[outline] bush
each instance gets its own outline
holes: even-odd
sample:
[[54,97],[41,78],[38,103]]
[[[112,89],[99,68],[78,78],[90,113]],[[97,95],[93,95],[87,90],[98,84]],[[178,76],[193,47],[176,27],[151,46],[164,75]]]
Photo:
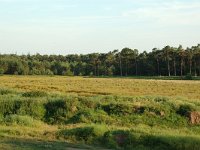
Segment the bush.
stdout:
[[94,111],[95,110],[88,110],[90,109],[82,111],[81,111],[68,120],[68,123],[100,123],[111,124],[115,122],[115,120],[108,116],[107,113],[102,110],[98,110]]
[[42,102],[41,102],[37,100],[32,99],[26,100],[15,100],[9,99],[11,100],[4,100],[0,101],[0,114],[2,114],[4,116],[16,114],[23,115],[28,115],[33,117],[37,119],[42,119],[44,117],[45,113],[45,109]]
[[179,109],[177,111],[178,114],[182,116],[188,117],[188,116],[190,112],[195,110],[191,105],[183,104],[185,105],[180,105]]
[[4,124],[5,123],[8,125],[15,125],[28,126],[30,127],[37,126],[41,125],[41,122],[34,120],[32,117],[28,116],[12,115],[8,115],[10,116],[6,116],[4,120]]
[[0,123],[3,123],[4,119],[4,117],[1,113],[0,115]]
[[198,150],[200,145],[200,140],[197,138],[193,137],[179,136],[159,135],[154,135],[142,133],[134,133],[134,131],[116,130],[114,131],[109,131],[104,134],[102,144],[106,145],[107,147],[116,149],[137,150],[145,149],[152,150],[169,150],[167,149],[174,150],[187,150],[189,149]]
[[20,108],[20,104],[21,106],[22,101],[18,100],[14,100],[10,99],[12,100],[4,100],[0,101],[0,115],[1,113],[4,117],[5,116],[13,114],[17,114],[17,113]]
[[43,102],[39,100],[33,99],[29,99],[25,100],[21,100],[22,102],[21,101],[20,106],[18,110],[17,109],[17,114],[23,115],[27,115],[31,116],[36,119],[40,119],[40,120],[44,118],[45,114],[46,111],[44,106],[44,102]]
[[0,68],[0,75],[3,75],[4,73],[4,69]]
[[29,91],[31,92],[26,92],[21,95],[24,97],[43,97],[47,96],[47,93],[42,91]]
[[0,88],[0,95],[5,95],[13,93],[13,91],[9,89],[5,88]]
[[193,80],[193,79],[192,75],[188,73],[184,78],[186,80]]
[[107,145],[110,148],[114,148],[118,149],[119,148],[128,149],[134,145],[134,143],[137,143],[138,141],[137,136],[132,136],[134,135],[130,133],[130,131],[121,130],[117,130],[115,131],[109,131],[105,133],[103,139],[103,143]]
[[57,133],[58,137],[62,137],[69,140],[72,139],[76,140],[80,142],[81,141],[88,144],[93,144],[97,142],[101,141],[104,134],[108,129],[103,125],[92,125],[94,126],[89,126],[77,128],[71,129],[61,130],[58,134]]
[[62,123],[66,121],[67,113],[68,113],[67,110],[67,106],[66,101],[62,100],[57,100],[53,101],[50,101],[46,104],[45,105],[46,112],[45,117],[46,122],[51,123],[49,124]]
[[78,108],[77,108],[79,104],[78,105],[78,100],[74,99],[73,100],[71,96],[69,99],[64,99],[52,100],[48,101],[45,105],[46,112],[45,117],[46,122],[50,123],[51,124],[63,124],[67,122],[67,119],[71,118],[71,117],[77,113]]
[[118,103],[114,104],[116,103],[110,103],[112,104],[102,105],[103,110],[109,114],[109,115],[113,114],[116,115],[120,115],[118,116],[123,115],[129,115],[133,113],[133,107],[131,107],[131,106],[127,104],[122,104]]

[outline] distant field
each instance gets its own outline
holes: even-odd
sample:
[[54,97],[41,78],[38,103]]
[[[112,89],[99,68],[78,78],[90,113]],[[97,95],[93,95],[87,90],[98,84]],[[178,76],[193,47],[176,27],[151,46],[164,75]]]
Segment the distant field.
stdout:
[[12,150],[13,149],[28,149],[32,150],[39,149],[59,149],[63,150],[68,149],[73,150],[90,149],[94,149],[145,150],[152,150],[156,149],[169,150],[199,150],[200,144],[200,121],[197,116],[196,122],[192,122],[189,116],[191,112],[200,112],[200,81],[172,80],[139,79],[125,78],[97,78],[77,77],[55,76],[0,76],[0,149]]
[[24,91],[25,90],[31,91],[32,90],[40,90],[50,92],[58,92],[67,94],[68,93],[82,95],[113,95],[136,96],[142,96],[146,95],[151,96],[169,96],[182,97],[190,99],[200,99],[200,81],[173,80],[163,80],[141,79],[133,79],[111,78],[95,78],[73,77],[55,76],[51,77],[47,76],[0,76],[0,87],[6,87]]

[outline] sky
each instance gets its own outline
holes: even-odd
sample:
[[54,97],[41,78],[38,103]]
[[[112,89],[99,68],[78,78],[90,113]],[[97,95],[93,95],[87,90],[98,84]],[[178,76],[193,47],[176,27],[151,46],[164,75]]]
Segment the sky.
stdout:
[[96,52],[108,52],[117,49],[121,50],[122,48],[127,47],[134,49],[139,49],[140,52],[145,51],[151,51],[154,47],[158,48],[162,48],[167,45],[174,46],[182,45],[185,47],[200,44],[200,0],[115,0],[0,0],[0,53],[35,54],[35,53],[46,54],[84,54]]

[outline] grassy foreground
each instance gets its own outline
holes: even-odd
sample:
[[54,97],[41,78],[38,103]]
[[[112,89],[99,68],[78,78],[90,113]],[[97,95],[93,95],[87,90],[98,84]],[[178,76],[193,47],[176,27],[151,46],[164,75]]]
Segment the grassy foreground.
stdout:
[[44,141],[31,139],[27,139],[19,138],[21,139],[11,138],[4,138],[0,139],[0,149],[3,150],[38,150],[42,150],[46,149],[51,150],[89,150],[100,149],[100,148],[82,145],[80,144],[69,144],[65,142],[53,141]]
[[177,149],[175,150],[199,149],[200,145],[200,125],[191,124],[188,117],[188,113],[192,111],[200,111],[200,92],[199,94],[200,85],[200,81],[174,81],[123,79],[103,79],[72,77],[66,77],[6,76],[0,76],[0,149],[146,149]]

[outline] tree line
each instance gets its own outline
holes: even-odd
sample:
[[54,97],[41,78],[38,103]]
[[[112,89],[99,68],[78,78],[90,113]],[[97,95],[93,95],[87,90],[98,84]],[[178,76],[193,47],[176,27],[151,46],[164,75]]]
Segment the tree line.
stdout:
[[30,75],[54,75],[89,76],[183,76],[189,74],[193,76],[200,76],[200,43],[196,46],[192,46],[190,49],[189,47],[185,49],[181,46],[177,47],[166,46],[161,49],[153,48],[151,52],[147,52],[145,51],[140,53],[137,49],[124,48],[120,51],[118,50],[114,50],[107,53],[94,53],[83,55],[74,54],[65,56],[61,55],[39,55],[41,54],[32,55],[0,54],[0,74]]

